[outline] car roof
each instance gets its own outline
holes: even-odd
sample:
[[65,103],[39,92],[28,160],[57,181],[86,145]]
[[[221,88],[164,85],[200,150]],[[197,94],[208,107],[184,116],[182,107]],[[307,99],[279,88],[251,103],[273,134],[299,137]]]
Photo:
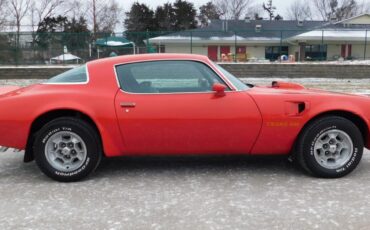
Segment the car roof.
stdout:
[[157,53],[155,54],[145,54],[127,55],[105,58],[96,60],[89,62],[88,61],[88,65],[101,64],[112,64],[112,65],[128,63],[133,62],[147,61],[156,60],[194,60],[198,61],[207,62],[209,61],[208,57],[204,56],[205,55],[191,54],[167,53],[159,54]]

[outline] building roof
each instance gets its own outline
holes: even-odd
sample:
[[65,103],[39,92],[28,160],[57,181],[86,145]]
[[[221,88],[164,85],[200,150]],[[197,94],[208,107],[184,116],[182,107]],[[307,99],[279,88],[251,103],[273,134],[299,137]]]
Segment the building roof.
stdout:
[[248,21],[242,20],[212,20],[210,24],[206,27],[194,29],[193,30],[181,31],[162,36],[151,38],[149,42],[159,42],[161,41],[170,43],[173,42],[184,42],[188,41],[192,38],[193,42],[197,42],[206,40],[211,41],[223,41],[246,40],[257,42],[278,42],[281,38],[285,39],[302,33],[310,31],[323,25],[324,21],[303,21],[300,25],[297,21],[289,20],[276,21],[264,20],[252,20]]
[[196,43],[198,42],[217,43],[239,41],[257,43],[277,43],[283,40],[289,40],[314,39],[312,40],[322,39],[322,30],[329,31],[340,31],[329,33],[332,40],[343,38],[346,40],[351,39],[353,35],[355,40],[362,39],[359,37],[364,37],[360,31],[370,30],[370,14],[363,14],[358,16],[334,23],[323,21],[307,21],[285,20],[273,21],[267,20],[212,20],[210,24],[206,27],[172,33],[165,35],[149,39],[152,43],[189,43],[189,41]]

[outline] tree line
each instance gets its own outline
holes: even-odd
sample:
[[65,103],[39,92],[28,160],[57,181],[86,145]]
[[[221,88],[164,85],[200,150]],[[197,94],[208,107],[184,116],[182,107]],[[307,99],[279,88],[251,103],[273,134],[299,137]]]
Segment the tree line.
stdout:
[[258,20],[264,19],[273,20],[281,20],[285,19],[294,20],[321,20],[328,21],[333,18],[339,20],[370,11],[369,0],[314,0],[310,1],[302,0],[296,0],[285,9],[277,9],[278,0],[267,0],[262,4],[256,2],[256,0],[211,0],[197,9],[191,1],[183,0],[177,0],[172,3],[166,3],[153,9],[146,4],[137,2],[129,6],[123,5],[124,9],[118,4],[118,0],[89,0],[85,1],[75,0],[0,0],[0,30],[5,30],[10,27],[15,28],[16,31],[20,31],[22,26],[28,25],[33,31],[37,31],[48,22],[64,17],[70,22],[85,22],[87,28],[93,33],[114,31],[117,26],[131,31],[162,30],[180,30],[193,28],[207,26],[211,20],[218,19],[243,19],[247,17]]

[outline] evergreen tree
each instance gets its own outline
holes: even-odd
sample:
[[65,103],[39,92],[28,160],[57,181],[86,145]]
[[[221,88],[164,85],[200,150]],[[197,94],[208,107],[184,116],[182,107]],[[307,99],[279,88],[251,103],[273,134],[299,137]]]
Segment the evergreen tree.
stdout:
[[197,27],[196,14],[196,9],[195,9],[193,4],[188,2],[184,0],[177,0],[173,5],[175,15],[176,19],[175,24],[175,29],[178,30],[182,30],[193,29]]
[[157,23],[154,17],[154,12],[147,5],[136,2],[132,6],[129,12],[126,12],[126,18],[124,23],[126,30],[126,36],[129,40],[133,41],[138,45],[144,45],[143,41],[150,36],[145,31],[155,31]]
[[157,24],[157,29],[161,31],[170,31],[175,30],[175,26],[176,18],[175,11],[171,3],[166,3],[162,6],[158,6],[155,12],[155,20]]
[[199,9],[199,13],[198,18],[202,27],[208,26],[210,20],[216,19],[220,19],[221,14],[219,12],[217,9],[217,7],[212,3],[214,2],[208,2],[200,7]]
[[63,32],[68,21],[67,17],[65,17],[60,15],[57,17],[48,17],[44,18],[44,20],[39,23],[35,41],[38,47],[45,49],[46,49],[51,45],[54,43],[60,44],[62,40],[62,34],[55,33],[58,32]]
[[66,45],[69,51],[81,50],[85,50],[88,46],[90,38],[90,31],[89,31],[86,19],[81,16],[78,20],[74,18],[66,23],[64,31],[64,36],[63,40],[65,47]]

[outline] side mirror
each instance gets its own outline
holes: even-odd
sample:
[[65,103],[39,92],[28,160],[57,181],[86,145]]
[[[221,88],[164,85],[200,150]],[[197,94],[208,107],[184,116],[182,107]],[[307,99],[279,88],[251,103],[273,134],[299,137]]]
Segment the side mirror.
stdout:
[[225,90],[227,87],[223,84],[219,83],[215,83],[214,85],[213,83],[212,90],[219,96],[224,96],[225,94]]

